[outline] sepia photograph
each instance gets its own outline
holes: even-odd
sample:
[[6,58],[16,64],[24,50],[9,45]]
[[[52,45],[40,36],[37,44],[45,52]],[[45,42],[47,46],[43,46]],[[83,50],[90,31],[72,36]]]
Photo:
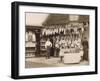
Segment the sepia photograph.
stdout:
[[97,57],[98,59],[97,52],[97,24],[97,7],[92,6],[74,5],[53,4],[42,3],[22,2],[13,2],[12,5],[12,48],[11,63],[12,67],[11,72],[11,77],[15,79],[35,78],[63,76],[83,75],[92,74],[97,74]]
[[71,14],[59,14],[43,13],[25,12],[25,35],[26,33],[25,42],[25,68],[31,68],[48,67],[60,67],[77,66],[81,66],[83,65],[88,66],[89,64],[89,28],[90,28],[89,24],[90,22],[89,15]]

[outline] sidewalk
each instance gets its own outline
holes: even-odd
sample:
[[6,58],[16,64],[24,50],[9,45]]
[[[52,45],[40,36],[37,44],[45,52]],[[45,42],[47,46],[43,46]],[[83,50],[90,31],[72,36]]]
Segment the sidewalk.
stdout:
[[86,65],[90,64],[86,61],[83,61],[79,63],[75,64],[65,64],[62,62],[61,64],[60,59],[59,57],[52,57],[49,59],[44,58],[46,57],[35,57],[33,58],[26,58],[25,63],[25,67],[28,68],[42,67],[58,67],[69,66],[82,65]]

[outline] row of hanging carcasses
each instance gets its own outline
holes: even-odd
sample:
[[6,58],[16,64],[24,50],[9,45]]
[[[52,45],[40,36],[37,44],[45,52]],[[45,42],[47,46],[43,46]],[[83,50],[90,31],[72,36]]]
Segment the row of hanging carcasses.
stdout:
[[45,26],[44,30],[43,28],[42,31],[42,35],[50,35],[61,34],[63,32],[64,35],[69,33],[73,31],[75,33],[79,32],[78,29],[80,28],[83,33],[84,29],[82,24],[80,25],[81,24],[77,25],[73,25],[69,24],[71,25],[64,25],[66,26],[60,25],[56,26],[58,25],[50,26]]

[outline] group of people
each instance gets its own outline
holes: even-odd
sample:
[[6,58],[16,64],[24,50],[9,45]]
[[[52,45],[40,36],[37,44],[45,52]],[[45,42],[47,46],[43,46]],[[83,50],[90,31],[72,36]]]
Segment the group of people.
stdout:
[[77,38],[70,39],[72,38],[67,38],[66,36],[62,36],[60,37],[56,37],[52,39],[54,40],[53,43],[51,42],[49,38],[47,40],[45,44],[45,47],[47,51],[46,58],[50,58],[50,52],[52,50],[50,50],[52,46],[54,50],[54,56],[58,57],[58,55],[61,59],[61,63],[63,60],[64,52],[69,52],[67,53],[72,52],[77,52],[74,50],[74,51],[70,49],[73,49],[83,50],[83,47],[81,39],[76,37]]

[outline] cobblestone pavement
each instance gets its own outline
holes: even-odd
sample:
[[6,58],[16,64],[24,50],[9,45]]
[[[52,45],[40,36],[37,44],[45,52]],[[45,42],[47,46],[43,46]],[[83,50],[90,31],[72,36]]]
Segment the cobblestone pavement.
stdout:
[[56,57],[52,57],[49,59],[44,58],[46,57],[36,57],[32,58],[26,58],[25,63],[25,67],[28,68],[42,67],[58,67],[69,66],[82,65],[87,65],[90,64],[86,61],[83,61],[79,63],[73,64],[65,64],[62,62],[60,62],[60,58]]

